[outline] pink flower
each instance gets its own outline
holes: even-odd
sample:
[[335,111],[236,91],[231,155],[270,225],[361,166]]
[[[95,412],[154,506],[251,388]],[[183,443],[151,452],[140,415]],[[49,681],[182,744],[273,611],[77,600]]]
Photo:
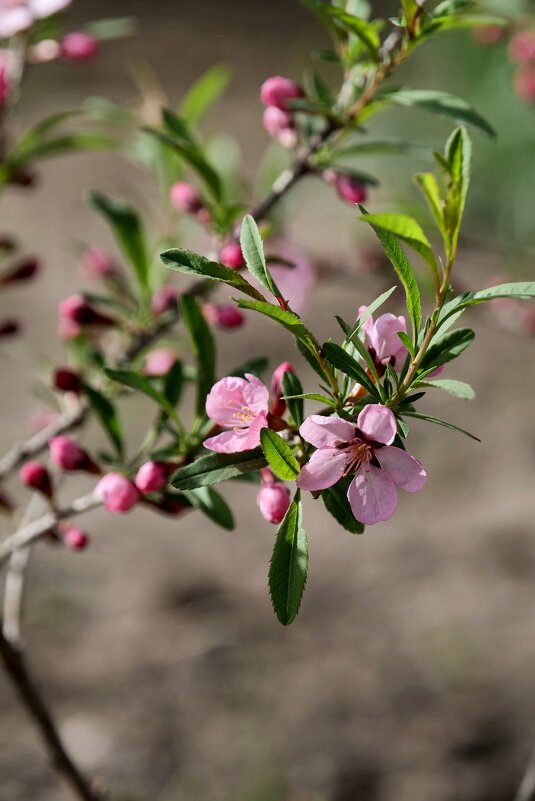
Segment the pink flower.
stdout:
[[298,139],[298,135],[294,126],[293,115],[289,112],[283,110],[274,106],[268,106],[265,110],[263,116],[263,125],[268,134],[274,138],[284,147],[290,149],[296,146]]
[[522,63],[535,60],[535,32],[531,30],[524,30],[517,33],[511,38],[508,49],[509,56],[512,61],[518,63]]
[[95,493],[102,501],[106,509],[111,512],[118,513],[123,513],[129,510],[135,506],[139,499],[139,494],[137,488],[131,480],[119,473],[111,472],[101,478],[95,489]]
[[102,314],[98,311],[86,300],[82,294],[77,293],[61,301],[58,307],[60,318],[66,320],[71,323],[75,323],[80,326],[97,325],[111,325],[115,322],[110,318]]
[[72,369],[67,367],[60,367],[55,370],[53,378],[53,386],[57,389],[63,392],[70,392],[78,394],[80,393],[82,384],[79,373]]
[[240,244],[234,241],[229,241],[221,247],[219,255],[219,261],[223,264],[231,269],[240,269],[245,266],[245,262]]
[[173,349],[162,348],[153,351],[148,354],[143,369],[143,373],[148,376],[154,376],[154,377],[167,375],[177,360],[177,354]]
[[93,473],[99,473],[100,471],[87,452],[81,448],[70,438],[63,435],[52,438],[48,443],[50,450],[51,457],[57,466],[66,471],[85,471]]
[[19,473],[19,478],[24,485],[37,491],[51,499],[53,493],[51,477],[46,467],[37,461],[29,461],[22,466]]
[[84,62],[93,58],[96,54],[99,48],[99,44],[95,37],[85,32],[71,32],[66,35],[61,43],[61,55],[68,60],[75,62]]
[[526,64],[517,71],[514,80],[514,88],[518,97],[525,102],[530,103],[535,103],[535,65],[530,64]]
[[288,110],[288,104],[290,100],[301,97],[303,94],[301,87],[292,80],[281,76],[274,76],[267,79],[261,86],[260,95],[262,103],[267,106],[275,107],[284,111]]
[[[276,249],[276,255],[290,264],[270,262],[269,268],[274,280],[282,295],[294,312],[300,315],[304,310],[316,284],[317,276],[315,268],[304,252],[298,246],[288,242],[282,242]],[[249,277],[247,278],[261,290],[265,289]]]
[[140,466],[135,479],[135,484],[138,490],[143,494],[161,491],[166,485],[169,471],[167,465],[161,462],[149,461]]
[[[406,319],[402,316],[395,316],[389,312],[379,316],[374,323],[372,314],[367,318],[362,327],[365,337],[365,344],[378,367],[390,364],[399,372],[403,365],[407,356],[407,349],[398,336],[398,332],[407,333]],[[362,305],[359,309],[359,317],[365,313],[367,307]]]
[[63,530],[62,534],[65,545],[74,551],[80,551],[85,549],[89,543],[89,537],[80,529],[70,525]]
[[290,494],[287,488],[283,484],[276,482],[263,485],[257,495],[257,501],[262,517],[268,522],[274,524],[279,524],[284,517],[290,505]]
[[326,489],[348,475],[354,475],[348,490],[347,496],[355,518],[361,522],[370,525],[387,520],[394,514],[397,506],[397,486],[409,492],[416,492],[424,486],[427,475],[421,463],[401,449],[391,445],[396,435],[396,419],[391,410],[379,404],[372,404],[365,407],[358,416],[357,425],[337,417],[311,416],[305,420],[300,429],[301,436],[317,448],[310,460],[301,470],[297,478],[297,485],[302,489],[314,492]]
[[71,0],[0,0],[0,38],[7,38],[12,36],[31,27],[35,20],[45,18],[62,10],[71,4]]
[[82,257],[82,263],[88,274],[96,278],[112,278],[118,274],[117,269],[110,255],[103,249],[96,247],[90,247],[84,253]]
[[194,214],[198,213],[203,207],[202,201],[195,187],[188,183],[184,182],[175,182],[170,189],[170,199],[173,206],[178,210],[185,213]]
[[156,316],[158,316],[172,310],[176,310],[179,292],[177,288],[169,284],[164,284],[155,290],[152,299],[151,305],[152,313]]
[[286,402],[281,398],[282,392],[282,380],[285,373],[295,371],[291,363],[285,361],[276,368],[272,376],[271,385],[271,394],[272,398],[271,407],[271,414],[275,416],[282,416],[286,408]]
[[365,185],[360,180],[348,175],[338,173],[335,178],[334,185],[341,199],[350,204],[357,204],[364,203],[367,198],[367,190]]
[[230,304],[216,305],[209,303],[204,303],[202,309],[204,315],[208,321],[222,329],[232,329],[240,327],[244,324],[245,318],[242,312],[237,308]]
[[4,106],[8,98],[9,92],[9,84],[6,65],[0,62],[0,109]]
[[205,440],[204,444],[207,449],[220,453],[232,453],[244,451],[257,447],[260,443],[260,430],[268,425],[267,421],[269,398],[268,390],[261,380],[251,374],[246,374],[244,379],[232,376],[221,379],[213,386],[206,400],[206,413],[211,420],[228,430]]

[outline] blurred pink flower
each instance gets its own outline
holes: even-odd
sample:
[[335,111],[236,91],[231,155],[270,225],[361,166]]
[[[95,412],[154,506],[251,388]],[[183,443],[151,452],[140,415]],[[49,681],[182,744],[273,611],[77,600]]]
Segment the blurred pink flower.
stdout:
[[12,36],[31,27],[34,22],[39,19],[45,18],[61,11],[70,5],[72,0],[0,0],[0,37],[7,38]]
[[139,469],[136,475],[135,482],[137,489],[143,494],[160,491],[166,486],[169,473],[168,466],[164,463],[152,461],[146,461]]
[[137,488],[131,480],[121,474],[114,472],[110,472],[101,478],[95,488],[95,495],[101,499],[106,509],[111,512],[118,513],[123,513],[129,510],[135,506],[139,499],[139,494]]
[[89,537],[79,527],[69,526],[63,529],[62,534],[63,540],[66,546],[72,550],[77,551],[85,550],[89,543]]
[[263,104],[269,107],[275,107],[284,111],[288,110],[288,104],[290,100],[302,97],[303,92],[300,86],[292,80],[281,76],[274,76],[269,78],[262,84],[260,92],[260,97]]
[[164,284],[156,289],[153,295],[151,305],[152,313],[157,316],[172,310],[176,310],[179,293],[177,288],[170,284]]
[[99,44],[96,38],[90,34],[82,31],[75,31],[67,34],[61,43],[61,56],[69,61],[78,62],[84,62],[92,59],[97,53],[99,48]]
[[219,254],[219,261],[223,264],[231,269],[239,269],[245,266],[245,262],[240,244],[234,241],[229,241],[221,247]]
[[177,361],[177,355],[174,350],[166,348],[162,348],[150,352],[146,358],[143,369],[143,373],[148,376],[161,376],[166,375]]
[[[269,269],[282,296],[289,304],[290,308],[298,315],[302,314],[315,287],[317,279],[316,271],[312,263],[301,249],[293,243],[281,242],[280,245],[274,245],[275,251],[274,261],[269,263]],[[261,290],[265,291],[258,282],[248,276],[249,280]],[[278,256],[289,264],[275,261]]]
[[523,30],[515,34],[511,39],[509,43],[508,52],[510,58],[513,62],[522,63],[535,60],[535,31],[531,30]]
[[245,318],[242,312],[236,307],[231,304],[224,304],[216,305],[209,303],[203,303],[202,310],[205,318],[214,325],[222,329],[234,329],[243,326]]
[[245,374],[245,378],[231,376],[223,378],[213,386],[206,400],[206,413],[212,421],[228,430],[207,439],[204,444],[207,449],[220,453],[233,453],[251,449],[259,446],[261,429],[267,426],[269,395],[268,389],[259,378],[251,374]]
[[92,473],[100,473],[99,468],[91,458],[88,453],[69,437],[64,435],[60,435],[49,440],[49,447],[52,460],[57,466],[66,471],[86,471]]

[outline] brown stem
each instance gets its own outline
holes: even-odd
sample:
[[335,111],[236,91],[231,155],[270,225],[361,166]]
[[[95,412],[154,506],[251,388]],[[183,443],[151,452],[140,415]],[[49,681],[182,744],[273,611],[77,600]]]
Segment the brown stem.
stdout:
[[22,652],[7,641],[0,629],[0,658],[8,675],[21,702],[29,714],[42,739],[49,756],[52,767],[63,779],[72,791],[73,797],[83,801],[101,801],[102,795],[92,790],[91,785],[79,770],[65,749],[54,721],[47,707],[44,702],[33,678],[30,674]]

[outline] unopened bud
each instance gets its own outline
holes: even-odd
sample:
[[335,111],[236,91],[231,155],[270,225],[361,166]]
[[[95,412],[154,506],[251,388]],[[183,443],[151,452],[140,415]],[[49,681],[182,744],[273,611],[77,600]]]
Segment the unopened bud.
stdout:
[[29,258],[10,268],[0,276],[0,285],[4,286],[15,283],[23,282],[31,279],[37,275],[41,266],[37,259]]
[[364,203],[367,198],[367,193],[366,186],[358,179],[345,174],[336,173],[334,185],[341,199],[350,204],[357,204]]
[[244,324],[245,320],[244,316],[240,310],[231,304],[217,305],[206,303],[203,306],[203,312],[206,318],[214,325],[222,329],[232,329],[240,327]]
[[173,184],[170,190],[170,196],[171,202],[176,209],[184,213],[193,214],[197,214],[205,207],[195,187],[188,183],[184,182],[178,182]]
[[137,488],[131,480],[124,476],[118,473],[110,472],[103,477],[98,483],[95,489],[95,493],[102,501],[106,509],[111,512],[118,513],[123,513],[128,511],[135,506],[139,499],[139,494]]
[[261,100],[264,105],[274,107],[284,111],[288,110],[290,100],[303,97],[303,92],[300,86],[292,80],[281,76],[273,76],[265,81],[261,86],[260,95]]
[[535,65],[527,64],[518,69],[514,79],[514,88],[518,97],[525,102],[530,103],[535,103]]
[[55,370],[53,378],[53,386],[60,391],[65,392],[80,393],[82,384],[80,376],[75,370],[67,367],[60,367]]
[[73,62],[84,62],[92,59],[96,54],[99,48],[99,44],[95,37],[85,32],[71,32],[66,35],[61,43],[61,56],[66,59]]
[[535,60],[535,31],[529,30],[524,30],[517,33],[511,38],[508,49],[508,53],[511,61],[521,64]]
[[85,549],[89,543],[89,537],[80,529],[74,526],[70,526],[65,528],[62,532],[63,541],[67,547],[74,551],[80,551]]
[[156,316],[158,316],[172,310],[176,310],[179,292],[175,287],[169,284],[166,284],[159,287],[154,293],[151,304],[152,313]]
[[143,494],[161,491],[166,485],[169,472],[168,466],[164,463],[152,461],[149,461],[140,466],[135,479],[135,484],[138,490]]
[[114,277],[119,273],[110,255],[103,249],[96,247],[90,247],[82,254],[82,264],[88,274],[93,277],[101,279],[105,279]]
[[155,350],[148,354],[143,369],[143,373],[148,376],[154,376],[154,377],[167,375],[178,359],[175,350],[163,348]]
[[98,474],[100,470],[86,451],[79,446],[70,438],[64,435],[60,435],[51,439],[48,444],[50,449],[51,458],[58,467],[65,471],[84,471]]
[[245,262],[240,244],[232,241],[223,245],[220,250],[219,257],[220,262],[231,269],[240,269],[245,266]]
[[19,472],[19,478],[24,485],[41,493],[48,498],[52,497],[53,491],[51,477],[46,467],[37,461],[29,461],[22,466]]
[[287,488],[281,483],[275,483],[262,486],[257,495],[257,502],[261,514],[266,521],[273,524],[279,524],[283,519],[290,505],[290,494]]
[[295,372],[295,371],[291,363],[285,361],[276,368],[272,376],[271,385],[271,414],[275,416],[281,416],[284,414],[286,407],[286,403],[281,397],[282,393],[282,380],[285,373],[291,372]]
[[73,294],[59,303],[59,311],[60,317],[77,324],[81,326],[100,325],[113,325],[114,321],[110,318],[102,314],[98,311],[86,300],[82,294]]

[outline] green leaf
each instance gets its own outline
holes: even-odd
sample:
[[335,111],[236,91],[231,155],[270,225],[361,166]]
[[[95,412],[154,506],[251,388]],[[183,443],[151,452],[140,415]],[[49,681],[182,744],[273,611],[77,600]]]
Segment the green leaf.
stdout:
[[416,352],[413,344],[411,340],[405,332],[399,331],[397,334],[399,338],[405,346],[413,359],[415,358]]
[[191,463],[179,468],[172,478],[170,483],[173,487],[183,490],[190,490],[222,482],[262,468],[268,465],[261,449],[257,449],[233,454],[221,454],[215,453],[203,456]]
[[535,298],[535,282],[515,282],[513,283],[506,283],[476,292],[468,292],[458,297],[453,299],[443,307],[439,316],[438,321],[437,328],[441,327],[446,320],[453,315],[463,311],[465,308],[485,302],[500,298],[511,298],[526,299]]
[[268,361],[265,357],[254,357],[247,360],[240,365],[229,372],[228,375],[239,377],[243,378],[246,373],[250,373],[259,376],[267,369]]
[[87,384],[83,384],[82,389],[83,393],[86,397],[94,414],[101,424],[105,432],[120,458],[123,456],[123,437],[121,424],[115,407],[112,402],[98,391]]
[[180,116],[193,126],[197,126],[207,112],[226,89],[231,79],[231,71],[226,65],[220,64],[209,68],[191,87],[184,98],[180,106]]
[[435,275],[438,275],[438,269],[436,260],[431,246],[424,232],[418,222],[409,216],[400,214],[363,214],[360,219],[372,225],[375,229],[380,228],[400,238],[421,255],[424,259],[431,267]]
[[284,481],[290,481],[295,479],[299,471],[299,465],[288,444],[276,432],[264,427],[261,431],[261,446],[270,468],[277,477]]
[[308,548],[306,535],[302,527],[302,508],[299,489],[292,503],[279,527],[269,570],[269,586],[273,607],[278,620],[284,625],[290,624],[295,618],[299,610],[303,593],[305,587],[308,565]]
[[343,479],[336,484],[322,492],[321,497],[326,509],[344,529],[353,534],[363,534],[365,526],[357,520],[354,516],[347,498],[347,491],[349,483],[353,480],[353,475],[347,479]]
[[157,390],[148,379],[132,371],[108,368],[104,368],[105,374],[111,379],[123,385],[140,392],[151,398],[162,408],[169,418],[179,425],[175,409],[169,402],[165,395]]
[[222,187],[219,175],[207,160],[198,146],[192,144],[186,140],[151,127],[144,127],[142,130],[157,139],[170,148],[190,166],[204,182],[216,202],[220,202],[222,198]]
[[377,388],[370,379],[364,370],[353,357],[350,356],[343,348],[333,342],[328,342],[323,345],[322,350],[328,361],[335,367],[340,370],[346,375],[355,380],[366,389],[369,394],[380,402],[381,398]]
[[350,158],[355,156],[378,155],[395,155],[419,153],[427,149],[426,146],[399,140],[377,140],[361,141],[342,147],[333,149],[330,154],[329,163],[346,158]]
[[102,19],[91,22],[85,24],[83,29],[92,36],[100,41],[111,40],[128,37],[134,35],[137,29],[136,20],[131,17]]
[[182,318],[189,334],[196,363],[197,371],[196,382],[197,386],[196,415],[205,416],[206,398],[215,382],[215,344],[209,327],[201,311],[195,298],[187,294],[183,294],[179,300],[179,306]]
[[176,248],[160,253],[160,259],[164,267],[182,273],[217,281],[222,282],[258,300],[265,301],[264,296],[242,277],[240,273],[230,269],[216,262],[211,261],[199,255],[188,250]]
[[367,306],[366,309],[358,319],[356,324],[347,337],[346,342],[353,341],[353,339],[358,333],[367,319],[379,308],[384,304],[396,289],[398,287],[394,286],[380,295],[380,296]]
[[508,20],[501,17],[486,15],[448,15],[441,17],[435,17],[433,14],[433,19],[424,27],[422,33],[426,36],[439,30],[443,32],[469,28],[482,27],[505,27],[509,24]]
[[98,192],[89,192],[89,201],[93,207],[99,211],[106,219],[112,228],[119,246],[128,262],[132,266],[141,289],[146,291],[149,286],[149,275],[150,261],[147,253],[144,233],[140,219],[134,209],[129,205],[121,201],[110,198]]
[[472,125],[492,137],[496,136],[494,129],[485,119],[463,99],[445,92],[430,90],[400,90],[388,95],[388,102],[407,107],[415,107],[430,111],[455,120],[459,123]]
[[293,399],[299,398],[305,400],[313,400],[336,408],[336,404],[332,397],[318,393],[310,392],[312,393],[304,393],[299,395],[287,396],[283,396],[283,399],[287,401]]
[[478,442],[482,442],[479,438],[467,431],[446,421],[427,415],[409,411],[403,411],[403,415],[426,421],[432,423],[436,424],[461,433]]
[[164,381],[164,387],[163,394],[173,408],[177,408],[176,407],[180,398],[184,382],[184,377],[183,366],[181,362],[177,360],[166,375]]
[[212,486],[204,486],[186,492],[186,496],[191,502],[193,506],[199,509],[210,519],[218,525],[227,530],[233,530],[235,527],[235,521],[231,510],[223,497]]
[[472,387],[468,384],[464,382],[452,379],[435,379],[428,381],[416,382],[413,386],[416,388],[421,387],[438,388],[443,390],[456,397],[467,400],[471,400],[475,398],[475,393]]
[[447,141],[445,152],[445,158],[448,163],[451,180],[447,193],[444,214],[446,226],[454,249],[457,242],[469,186],[472,155],[472,146],[471,141],[465,128],[461,127],[455,130]]
[[303,400],[299,396],[303,394],[303,388],[299,379],[293,372],[288,371],[283,374],[281,384],[282,395],[286,397],[288,410],[291,420],[296,428],[300,427],[304,418],[304,407]]
[[404,252],[395,237],[387,231],[372,224],[374,230],[405,289],[407,307],[412,324],[414,341],[416,341],[418,336],[421,320],[421,304],[420,295],[417,282],[412,268]]
[[303,344],[300,340],[296,340],[296,345],[301,354],[305,359],[314,372],[316,373],[323,382],[328,382],[327,376],[322,368],[308,347]]
[[458,357],[471,343],[474,339],[475,335],[474,331],[468,328],[462,328],[451,332],[447,333],[432,343],[420,365],[420,370],[425,371],[432,370]]
[[188,124],[171,110],[167,108],[163,108],[161,112],[163,125],[169,134],[182,140],[188,145],[196,148],[197,144],[193,135],[189,128]]
[[251,215],[246,215],[242,221],[240,237],[240,243],[242,251],[247,267],[252,275],[276,297],[280,297],[280,293],[273,280],[267,267],[264,253],[262,240],[258,228],[254,219]]
[[448,242],[445,226],[443,204],[437,180],[433,173],[422,173],[415,175],[414,180],[424,196],[432,213],[438,228],[445,242]]
[[337,20],[345,30],[357,36],[374,60],[378,60],[378,50],[380,46],[380,38],[374,25],[358,17],[348,13],[342,9],[336,6],[329,5],[325,7],[325,11]]
[[41,139],[34,142],[30,147],[29,143],[23,148],[18,144],[8,156],[8,166],[12,169],[19,169],[33,161],[47,157],[73,152],[98,150],[111,148],[117,145],[117,139],[107,134],[89,131],[65,133],[52,139]]
[[274,305],[267,302],[240,300],[238,302],[239,308],[242,308],[254,310],[277,321],[289,331],[309,349],[314,353],[315,349],[314,341],[310,332],[303,324],[298,316],[290,311],[284,310]]

